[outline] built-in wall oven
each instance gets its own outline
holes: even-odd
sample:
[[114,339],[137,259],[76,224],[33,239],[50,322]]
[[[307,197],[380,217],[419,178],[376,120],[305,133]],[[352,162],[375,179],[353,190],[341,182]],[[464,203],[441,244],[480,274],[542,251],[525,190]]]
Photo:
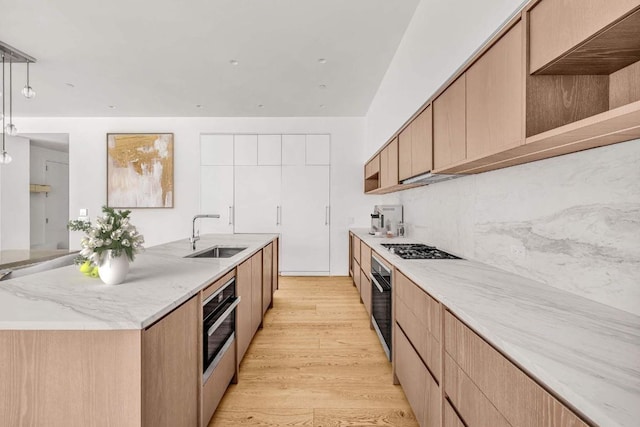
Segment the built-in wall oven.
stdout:
[[371,263],[371,280],[372,292],[371,301],[372,323],[381,342],[384,350],[389,360],[391,360],[391,351],[392,343],[391,339],[392,321],[392,277],[391,270],[380,260],[376,256],[372,254]]
[[227,350],[233,343],[235,336],[235,310],[240,301],[240,297],[236,295],[236,280],[234,276],[213,294],[203,301],[203,384],[207,380]]

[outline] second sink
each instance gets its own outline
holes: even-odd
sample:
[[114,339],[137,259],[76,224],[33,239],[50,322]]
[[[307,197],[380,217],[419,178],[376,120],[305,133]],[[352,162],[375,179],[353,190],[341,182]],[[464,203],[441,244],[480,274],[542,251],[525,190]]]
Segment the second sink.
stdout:
[[229,258],[247,249],[247,247],[235,247],[217,246],[213,246],[203,251],[193,254],[188,255],[185,257],[192,258]]

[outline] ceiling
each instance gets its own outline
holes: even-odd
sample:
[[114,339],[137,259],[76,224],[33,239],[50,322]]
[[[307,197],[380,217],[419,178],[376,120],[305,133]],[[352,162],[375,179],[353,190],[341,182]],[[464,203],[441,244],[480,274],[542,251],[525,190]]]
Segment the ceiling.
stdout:
[[138,116],[219,116],[361,116],[365,115],[419,1],[415,0],[194,0],[183,2],[168,0],[84,0],[0,0],[0,40],[37,59],[31,67],[31,84],[38,94],[32,101],[18,96],[26,77],[25,64],[14,64],[14,116],[69,116],[73,117]]
[[18,136],[29,139],[31,145],[47,149],[69,153],[69,134],[41,133],[22,133]]

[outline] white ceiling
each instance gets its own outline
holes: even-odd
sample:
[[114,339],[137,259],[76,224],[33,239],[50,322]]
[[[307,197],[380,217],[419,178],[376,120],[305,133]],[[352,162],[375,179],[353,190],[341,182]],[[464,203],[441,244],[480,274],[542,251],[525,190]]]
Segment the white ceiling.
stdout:
[[22,133],[18,136],[29,139],[31,145],[56,151],[65,152],[69,152],[69,134],[43,133]]
[[364,116],[419,1],[413,0],[194,0],[185,1],[165,0],[0,0],[0,40],[36,58],[38,62],[31,66],[31,84],[38,94],[34,100],[25,100],[19,93],[25,82],[25,64],[14,64],[14,116]]

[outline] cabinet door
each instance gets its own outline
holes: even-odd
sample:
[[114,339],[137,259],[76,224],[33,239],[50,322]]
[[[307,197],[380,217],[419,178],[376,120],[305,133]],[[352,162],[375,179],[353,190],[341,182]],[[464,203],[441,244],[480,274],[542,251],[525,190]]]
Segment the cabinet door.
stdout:
[[172,427],[177,426],[196,426],[198,419],[199,377],[201,373],[198,361],[201,349],[198,348],[199,322],[201,322],[201,310],[198,300],[195,296],[142,333],[142,420],[144,426]]
[[[354,234],[352,241],[352,255],[354,260],[357,264],[358,269],[360,267],[361,259],[361,240],[357,237]],[[355,270],[356,266],[356,265],[352,266]]]
[[282,166],[282,209],[281,214],[282,226],[281,230],[282,260],[281,270],[283,274],[306,273],[328,274],[329,270],[330,254],[329,240],[330,234],[329,179],[329,166]]
[[434,380],[407,338],[397,324],[395,326],[395,343],[394,352],[396,375],[401,385],[417,419],[421,427],[440,427],[441,399],[440,391],[437,384]]
[[412,163],[411,172],[411,176],[419,175],[433,170],[433,120],[432,107],[430,104],[422,113],[415,118],[411,126],[412,141],[410,158]]
[[262,310],[263,316],[271,305],[272,299],[273,259],[273,244],[271,243],[262,249],[263,258],[263,265],[262,270],[263,274],[262,281]]
[[235,166],[235,219],[234,232],[239,233],[278,233],[280,229],[281,185],[281,166]]
[[234,165],[257,165],[258,154],[257,147],[257,135],[234,135]]
[[263,265],[262,250],[252,256],[251,269],[252,272],[251,277],[252,282],[251,299],[251,331],[252,329],[251,338],[262,324],[262,317],[263,313],[262,308],[263,272],[262,271]]
[[390,182],[390,178],[388,166],[389,156],[389,146],[386,146],[380,153],[380,188],[384,188],[388,187]]
[[258,154],[258,165],[281,165],[281,160],[282,147],[281,144],[281,135],[258,135],[258,142],[257,146]]
[[282,165],[304,165],[306,162],[306,135],[282,135]]
[[542,0],[529,12],[530,32],[530,69],[532,73],[538,70],[552,61],[561,56],[606,27],[639,5],[638,0],[618,0],[614,1],[606,0],[574,1]]
[[371,315],[371,301],[372,293],[371,282],[369,278],[369,274],[367,271],[370,271],[370,269],[366,271],[361,268],[360,273],[360,293],[361,299],[365,307],[365,309],[368,315]]
[[306,165],[330,165],[330,135],[306,135]]
[[237,348],[238,356],[237,360],[239,365],[253,337],[251,316],[252,312],[252,260],[251,258],[237,266],[236,281],[236,290],[237,294],[241,299],[236,311],[236,330]]
[[400,181],[404,180],[413,176],[412,171],[412,138],[414,122],[411,122],[399,135],[398,140],[399,178]]
[[462,161],[466,159],[466,128],[465,75],[463,74],[436,99],[433,103],[434,151],[434,169],[440,169]]
[[387,148],[388,152],[387,163],[387,180],[388,186],[394,186],[398,184],[398,138],[394,138],[394,140],[389,144]]
[[209,233],[233,233],[233,214],[234,192],[234,170],[233,166],[201,166],[200,183],[200,213],[205,214],[218,214],[222,217],[218,219],[199,219],[196,225],[202,234]]
[[201,135],[200,140],[200,150],[201,165],[233,165],[234,155],[234,148],[233,135]]
[[279,258],[280,260],[279,251],[279,239],[277,238],[273,243],[272,271],[272,294],[278,289],[279,285]]
[[467,159],[480,158],[521,145],[524,141],[524,133],[523,88],[525,76],[523,57],[523,25],[520,21],[483,55],[466,73],[466,123]]

